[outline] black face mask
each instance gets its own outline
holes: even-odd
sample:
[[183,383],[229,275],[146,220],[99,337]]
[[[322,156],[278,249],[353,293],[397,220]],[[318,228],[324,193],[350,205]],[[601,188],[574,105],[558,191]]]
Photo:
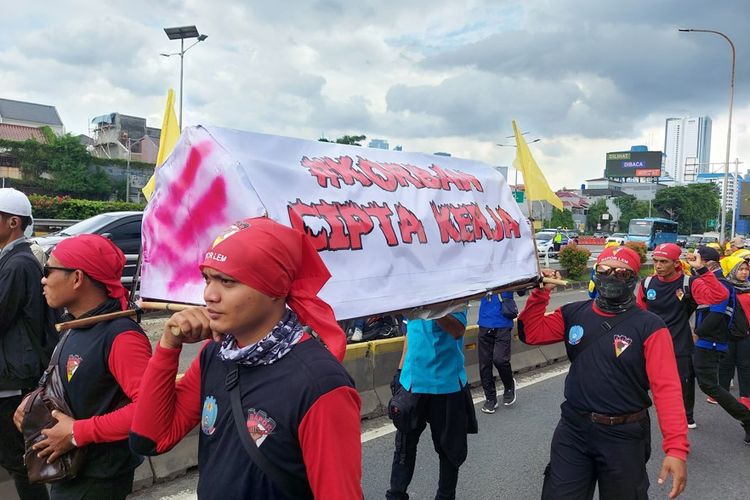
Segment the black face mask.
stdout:
[[610,276],[604,276],[594,273],[593,280],[597,291],[596,304],[603,312],[612,313],[619,313],[629,309],[635,304],[634,290],[638,282],[637,276],[631,279],[626,281]]

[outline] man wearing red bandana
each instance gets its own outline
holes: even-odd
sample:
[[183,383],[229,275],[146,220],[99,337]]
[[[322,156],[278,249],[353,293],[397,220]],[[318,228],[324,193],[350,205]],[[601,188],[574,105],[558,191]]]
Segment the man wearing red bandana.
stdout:
[[643,279],[637,290],[637,305],[663,318],[671,334],[679,372],[688,428],[695,428],[696,424],[693,417],[695,394],[695,376],[692,359],[694,347],[690,317],[699,305],[711,305],[720,304],[728,298],[728,291],[705,265],[698,252],[689,253],[686,258],[693,271],[692,277],[684,274],[680,261],[682,249],[674,243],[659,244],[653,251],[654,275]]
[[[615,499],[648,499],[649,479],[645,468],[651,452],[649,407],[652,403],[649,392],[653,395],[663,439],[664,458],[658,481],[662,485],[672,474],[672,486],[668,498],[675,498],[684,490],[687,478],[686,460],[689,450],[685,415],[682,405],[680,386],[671,338],[665,324],[659,317],[636,306],[633,292],[638,283],[640,259],[637,253],[625,247],[609,247],[598,256],[592,279],[597,289],[596,299],[567,304],[545,316],[553,284],[533,291],[518,318],[519,336],[523,342],[536,345],[564,342],[571,365],[565,383],[565,400],[561,406],[561,418],[552,438],[550,462],[546,469],[542,495],[543,500],[591,499],[598,483],[600,498]],[[550,277],[560,276],[555,270],[544,270],[543,275]]]
[[[129,318],[119,318],[65,331],[57,347],[60,351],[58,370],[73,415],[66,415],[58,411],[52,413],[59,423],[43,432],[46,438],[34,446],[40,457],[47,457],[50,462],[75,447],[85,448],[85,461],[76,479],[54,483],[51,488],[51,499],[107,498],[123,499],[131,492],[135,468],[144,460],[130,451],[127,438],[139,393],[140,382],[151,354],[151,345],[140,326]],[[68,319],[77,319],[125,310],[127,306],[127,291],[120,282],[126,256],[110,240],[98,235],[80,235],[65,239],[54,248],[44,269],[43,291],[50,308],[65,308]],[[15,414],[16,424],[20,427],[24,408],[23,402]]]
[[[168,451],[200,423],[198,455],[200,472],[198,498],[227,500],[253,498],[296,499],[300,498],[337,499],[361,499],[360,399],[350,376],[340,363],[345,351],[345,335],[336,322],[331,307],[316,295],[331,276],[305,234],[262,217],[238,222],[213,242],[200,266],[206,283],[204,293],[205,307],[191,308],[171,316],[143,379],[142,394],[132,426],[130,444],[139,454],[154,455]],[[181,345],[209,339],[180,381],[175,384]],[[304,325],[311,327],[320,339],[305,332]]]

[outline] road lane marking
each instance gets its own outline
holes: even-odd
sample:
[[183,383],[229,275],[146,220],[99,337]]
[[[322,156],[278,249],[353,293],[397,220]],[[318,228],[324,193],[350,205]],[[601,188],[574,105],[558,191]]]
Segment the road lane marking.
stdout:
[[[542,373],[530,376],[517,384],[517,390],[545,381],[563,374],[567,373],[569,369],[569,365]],[[379,427],[362,433],[361,438],[361,443],[365,443],[372,440],[394,433],[396,430],[392,423],[393,422],[389,422]],[[483,394],[473,398],[473,402],[475,405],[486,400]]]

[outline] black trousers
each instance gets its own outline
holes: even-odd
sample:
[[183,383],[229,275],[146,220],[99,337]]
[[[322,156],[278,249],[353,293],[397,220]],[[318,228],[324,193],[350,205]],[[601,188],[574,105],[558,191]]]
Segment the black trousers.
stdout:
[[514,387],[512,369],[510,361],[511,357],[511,336],[512,328],[489,328],[479,327],[478,350],[479,373],[486,400],[497,402],[497,394],[493,371],[493,365],[498,370],[499,376],[505,388]]
[[702,392],[716,400],[719,405],[730,415],[746,426],[750,426],[750,410],[741,403],[726,389],[719,384],[719,366],[723,357],[723,353],[715,350],[696,348],[693,358],[695,374],[700,388]]
[[467,435],[470,419],[467,408],[465,391],[453,393],[436,395],[430,394],[421,394],[417,407],[418,421],[416,428],[409,432],[396,431],[395,446],[389,489],[386,494],[387,500],[408,500],[407,490],[414,473],[418,443],[421,435],[429,422],[434,448],[439,457],[439,473],[438,488],[435,499],[446,500],[455,499],[459,468],[467,457]]
[[13,414],[22,401],[23,395],[0,398],[0,465],[7,470],[14,480],[17,493],[21,500],[47,500],[49,496],[45,485],[41,484],[29,485],[26,468],[22,461],[25,449],[23,437],[13,423]]
[[728,390],[736,368],[738,377],[739,393],[740,397],[750,397],[750,336],[740,340],[732,339],[729,342],[728,351],[723,358],[719,370],[719,378],[720,384],[724,389]]
[[134,476],[134,471],[131,471],[111,478],[99,479],[95,478],[79,477],[72,480],[59,483],[54,483],[51,488],[51,500],[124,500],[132,491]]
[[597,482],[601,499],[614,500],[648,499],[649,483],[646,464],[650,456],[651,446],[650,421],[648,416],[638,422],[608,426],[592,422],[589,417],[582,415],[565,402],[561,407],[561,418],[552,438],[550,462],[546,469],[542,494],[542,500],[587,500],[592,498]]
[[676,357],[678,371],[680,378],[684,405],[688,422],[693,420],[695,397],[695,374],[693,364],[693,358],[691,354],[687,356],[678,356]]

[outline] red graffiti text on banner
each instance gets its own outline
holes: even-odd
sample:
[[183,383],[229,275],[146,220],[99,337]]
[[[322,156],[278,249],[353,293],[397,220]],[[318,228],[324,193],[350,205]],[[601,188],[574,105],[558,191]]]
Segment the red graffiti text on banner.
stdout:
[[404,188],[409,186],[421,189],[434,189],[450,191],[454,188],[459,191],[474,191],[483,192],[483,188],[479,180],[472,175],[465,172],[443,168],[434,164],[425,169],[412,165],[373,161],[366,158],[357,157],[356,165],[350,156],[341,156],[336,159],[328,157],[318,157],[310,158],[306,156],[301,159],[301,165],[309,170],[310,174],[315,177],[319,186],[325,188],[329,187],[341,189],[342,185],[350,186],[358,184],[364,187],[376,186],[385,191],[390,192],[396,191],[400,187]]

